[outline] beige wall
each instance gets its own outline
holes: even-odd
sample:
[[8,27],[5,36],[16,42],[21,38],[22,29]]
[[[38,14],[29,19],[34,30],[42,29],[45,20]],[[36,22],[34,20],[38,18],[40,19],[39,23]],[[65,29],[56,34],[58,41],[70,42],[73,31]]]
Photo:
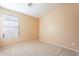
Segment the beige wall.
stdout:
[[[1,14],[0,17],[0,23],[2,20],[2,16],[1,15],[4,14],[11,15],[19,17],[19,24],[20,30],[19,28],[20,32],[20,36],[17,38],[7,39],[3,39],[5,40],[0,39],[0,44],[1,46],[5,45],[9,45],[13,44],[17,42],[20,42],[30,40],[34,40],[38,39],[38,33],[39,27],[38,29],[39,25],[39,22],[38,24],[39,20],[38,19],[30,16],[19,13],[14,11],[3,8],[0,8],[0,14]],[[3,28],[0,28],[0,33],[1,32],[0,34],[2,35],[2,31],[1,30]],[[0,25],[0,27],[1,27],[1,26]]]
[[39,38],[40,40],[48,43],[57,45],[63,47],[71,49],[78,51],[79,51],[79,39],[77,37],[79,36],[77,35],[79,31],[78,30],[79,25],[78,27],[79,23],[78,25],[79,22],[78,19],[79,21],[79,4],[62,4],[58,6],[57,6],[47,13],[47,14],[40,18],[40,21],[39,26],[40,24],[39,28],[40,32],[39,30]]

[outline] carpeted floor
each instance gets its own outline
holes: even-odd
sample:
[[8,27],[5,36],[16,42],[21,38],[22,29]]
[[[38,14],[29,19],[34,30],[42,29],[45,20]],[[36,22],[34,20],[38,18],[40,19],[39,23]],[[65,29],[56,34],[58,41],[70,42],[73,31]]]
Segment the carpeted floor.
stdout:
[[0,56],[78,56],[79,54],[79,53],[73,51],[63,48],[58,47],[54,45],[52,45],[42,42],[38,40],[36,40],[34,41],[26,42],[19,44],[9,47],[3,48],[0,49]]

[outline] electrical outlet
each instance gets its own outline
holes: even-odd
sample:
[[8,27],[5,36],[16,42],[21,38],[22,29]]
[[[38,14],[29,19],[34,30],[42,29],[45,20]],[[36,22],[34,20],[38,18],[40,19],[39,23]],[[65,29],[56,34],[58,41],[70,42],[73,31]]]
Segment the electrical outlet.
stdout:
[[76,45],[74,44],[76,43],[72,42],[72,46]]

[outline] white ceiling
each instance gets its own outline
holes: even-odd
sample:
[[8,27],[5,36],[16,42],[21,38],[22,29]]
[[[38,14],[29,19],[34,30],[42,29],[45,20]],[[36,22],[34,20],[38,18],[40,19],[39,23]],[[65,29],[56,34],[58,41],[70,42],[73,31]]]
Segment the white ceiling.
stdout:
[[50,8],[54,8],[57,4],[53,3],[34,3],[30,6],[28,6],[28,3],[10,3],[6,4],[0,4],[0,6],[5,8],[10,9],[21,13],[25,13],[24,14],[36,17],[40,17],[44,15],[44,14],[50,10],[52,9]]

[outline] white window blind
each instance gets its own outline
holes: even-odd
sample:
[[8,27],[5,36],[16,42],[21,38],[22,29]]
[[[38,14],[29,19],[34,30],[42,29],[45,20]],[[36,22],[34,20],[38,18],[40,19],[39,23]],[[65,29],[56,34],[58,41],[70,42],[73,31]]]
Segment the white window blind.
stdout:
[[17,38],[18,37],[19,27],[19,21],[18,23],[19,18],[14,16],[8,15],[3,15],[3,20],[2,24],[3,32],[3,38],[6,39],[13,38]]

